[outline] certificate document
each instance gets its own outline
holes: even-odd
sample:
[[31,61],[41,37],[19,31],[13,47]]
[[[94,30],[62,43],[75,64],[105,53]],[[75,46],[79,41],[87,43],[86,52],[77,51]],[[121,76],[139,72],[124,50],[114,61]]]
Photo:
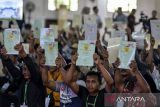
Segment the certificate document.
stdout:
[[86,24],[84,25],[85,31],[85,40],[89,40],[96,41],[97,39],[97,24]]
[[45,43],[44,42],[43,47],[45,51],[45,55],[46,61],[45,65],[52,66],[56,66],[55,61],[58,55],[58,43],[56,42],[54,43]]
[[156,40],[159,40],[160,38],[160,20],[152,20],[150,21],[151,27],[151,32],[153,36]]
[[4,34],[4,45],[7,51],[7,54],[18,54],[18,50],[17,52],[14,48],[15,45],[20,43],[20,40],[21,34],[19,29],[5,29]]
[[79,41],[78,48],[78,55],[79,53],[78,59],[76,64],[80,66],[93,66],[93,61],[94,63],[93,59],[93,55],[95,51],[95,44],[91,43],[88,41]]
[[80,14],[74,14],[73,19],[73,23],[72,27],[77,27],[78,25],[79,29],[82,25],[82,15]]
[[58,37],[58,26],[56,25],[50,25],[49,27],[54,30],[54,38],[57,39]]
[[97,16],[95,15],[84,15],[84,24],[90,24],[88,23],[92,24],[96,24]]
[[49,43],[54,42],[55,36],[57,35],[54,29],[50,28],[42,28],[41,31],[40,38],[40,42],[43,43]]
[[111,33],[111,38],[120,37],[122,37],[122,40],[125,41],[127,37],[126,34],[127,33],[123,30],[117,30],[119,31],[113,30]]
[[120,44],[122,40],[122,38],[121,37],[117,37],[115,38],[111,38],[106,41],[108,41],[108,45],[107,50],[108,50],[109,58],[108,58],[110,63],[114,63],[118,57],[119,49]]
[[130,69],[129,64],[130,64],[133,59],[134,61],[135,56],[136,46],[136,42],[129,42],[123,41],[125,42],[121,42],[119,50],[119,58],[121,63],[120,64],[119,68],[128,69]]

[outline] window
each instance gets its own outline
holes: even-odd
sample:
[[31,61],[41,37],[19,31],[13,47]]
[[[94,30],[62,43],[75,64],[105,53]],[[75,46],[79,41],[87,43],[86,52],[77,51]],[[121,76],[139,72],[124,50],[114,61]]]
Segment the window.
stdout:
[[55,11],[53,10],[59,9],[60,5],[66,5],[68,10],[73,11],[77,11],[78,9],[78,0],[48,0],[48,10]]
[[116,11],[118,7],[122,7],[123,12],[124,11],[128,11],[127,12],[132,10],[133,9],[137,9],[137,0],[108,0],[107,9],[109,12],[115,12],[115,9]]

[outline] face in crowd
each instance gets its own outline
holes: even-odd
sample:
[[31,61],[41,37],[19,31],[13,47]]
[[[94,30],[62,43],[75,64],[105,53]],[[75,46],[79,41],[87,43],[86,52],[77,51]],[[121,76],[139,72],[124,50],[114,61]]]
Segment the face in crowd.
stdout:
[[31,76],[27,66],[25,64],[23,67],[23,73],[24,79],[28,80],[28,78],[29,80]]
[[88,74],[87,72],[86,79],[86,86],[90,94],[91,93],[92,94],[93,92],[93,94],[98,92],[100,87],[101,81],[100,76],[101,75],[95,72],[89,72]]

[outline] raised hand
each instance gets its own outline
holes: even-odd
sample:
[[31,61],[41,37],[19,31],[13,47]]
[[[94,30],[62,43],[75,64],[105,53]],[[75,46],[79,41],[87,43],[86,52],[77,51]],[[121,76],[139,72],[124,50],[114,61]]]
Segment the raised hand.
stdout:
[[61,68],[62,66],[66,65],[66,61],[64,59],[61,55],[62,54],[58,53],[58,56],[55,61],[57,68]]
[[96,45],[99,49],[101,47],[101,43],[100,40],[98,40],[96,41]]
[[40,48],[42,47],[40,45],[37,49],[37,51],[38,55],[39,55],[43,54],[44,50],[45,49]]
[[114,68],[118,68],[120,64],[120,59],[118,57],[115,62],[113,64]]
[[96,65],[101,64],[101,61],[99,56],[95,53],[93,56],[94,62]]
[[4,46],[1,50],[0,48],[0,54],[5,57],[9,56],[7,55],[7,51],[5,47]]
[[100,54],[104,57],[102,58],[108,59],[109,56],[108,51],[107,49],[102,49],[102,54]]
[[26,57],[27,55],[24,50],[23,46],[20,42],[20,44],[17,44],[15,47],[14,46],[15,50],[19,52],[19,56],[22,57]]
[[155,43],[155,40],[153,36],[151,36],[150,43],[151,43],[151,47],[154,47]]
[[76,64],[76,62],[78,58],[78,54],[77,53],[73,55],[72,54],[71,60],[72,64]]
[[133,60],[133,62],[132,60],[130,65],[131,71],[132,73],[136,73],[138,70],[137,64],[136,61]]
[[0,52],[2,55],[6,55],[7,53],[7,51],[5,47],[3,47],[0,51]]
[[24,49],[22,44],[18,44],[14,47],[15,49],[15,50],[19,52],[24,51]]

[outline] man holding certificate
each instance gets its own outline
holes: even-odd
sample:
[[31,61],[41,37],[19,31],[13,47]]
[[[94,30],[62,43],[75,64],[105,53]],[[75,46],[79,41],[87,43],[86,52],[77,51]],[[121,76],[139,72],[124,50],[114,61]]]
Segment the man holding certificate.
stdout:
[[[72,55],[72,63],[70,68],[66,75],[66,80],[65,80],[67,83],[76,94],[81,98],[82,102],[82,107],[91,107],[89,106],[96,107],[104,107],[104,94],[106,91],[109,92],[111,91],[111,88],[113,84],[113,80],[110,75],[109,73],[101,63],[100,57],[96,54],[93,55],[94,62],[99,70],[101,71],[97,72],[91,71],[86,74],[86,88],[75,83],[77,82],[72,80],[72,78],[75,76],[73,75],[76,68],[76,61],[78,57],[76,53],[73,57]],[[101,82],[101,77],[99,73],[99,72],[101,73],[107,83],[106,88],[107,89],[99,90]]]

